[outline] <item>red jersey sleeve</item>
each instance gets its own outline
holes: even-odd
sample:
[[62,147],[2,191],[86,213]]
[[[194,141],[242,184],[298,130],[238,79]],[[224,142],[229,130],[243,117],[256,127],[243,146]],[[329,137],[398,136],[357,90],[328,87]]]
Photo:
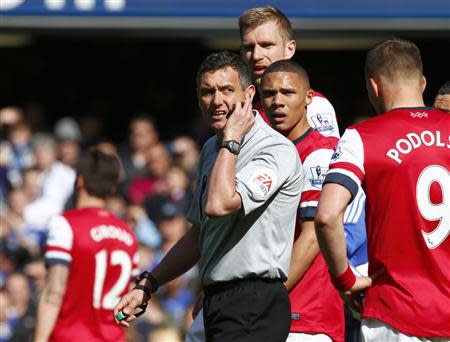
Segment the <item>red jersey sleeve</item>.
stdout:
[[50,220],[49,225],[49,231],[45,253],[45,260],[47,265],[58,264],[70,265],[72,258],[73,234],[72,228],[64,216],[56,216]]
[[307,218],[315,218],[319,199],[323,183],[329,167],[330,159],[333,153],[332,149],[321,148],[314,151],[307,156],[303,162],[302,169],[304,176],[304,180],[299,209],[300,209],[300,216],[302,219]]
[[337,145],[334,153],[331,159],[329,170],[324,183],[337,183],[347,188],[351,193],[353,200],[358,192],[358,190],[365,177],[364,164],[364,148],[362,140],[357,130],[355,129],[347,129]]

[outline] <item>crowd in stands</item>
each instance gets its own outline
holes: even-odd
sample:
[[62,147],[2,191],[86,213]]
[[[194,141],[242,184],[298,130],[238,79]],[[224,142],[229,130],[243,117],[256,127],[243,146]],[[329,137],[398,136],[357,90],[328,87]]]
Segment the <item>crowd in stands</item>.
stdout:
[[[139,242],[140,270],[151,269],[190,227],[184,216],[188,208],[194,187],[195,171],[199,153],[199,142],[189,136],[180,136],[170,141],[163,141],[154,120],[149,115],[139,114],[131,118],[129,126],[129,140],[117,145],[102,139],[85,138],[79,122],[73,118],[67,117],[58,120],[51,131],[35,131],[29,123],[26,112],[18,107],[8,107],[0,109],[1,140],[0,145],[0,210],[0,341],[28,341],[33,334],[36,316],[36,302],[47,277],[43,255],[49,218],[61,212],[73,208],[73,195],[75,175],[74,167],[87,148],[95,144],[105,151],[118,155],[122,165],[120,185],[116,194],[107,201],[109,210],[126,221],[134,230]],[[157,341],[167,337],[172,341],[181,340],[184,332],[191,324],[191,313],[199,288],[198,272],[194,269],[188,274],[173,281],[159,291],[151,302],[148,310],[127,333],[131,341]]]

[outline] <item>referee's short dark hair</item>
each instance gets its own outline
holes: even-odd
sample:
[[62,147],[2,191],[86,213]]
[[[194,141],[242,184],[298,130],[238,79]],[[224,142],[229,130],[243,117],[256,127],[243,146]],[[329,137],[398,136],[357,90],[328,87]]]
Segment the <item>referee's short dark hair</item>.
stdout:
[[247,62],[242,59],[238,54],[233,53],[229,51],[222,51],[215,53],[211,54],[206,57],[201,64],[197,72],[196,81],[197,90],[199,87],[201,78],[204,74],[208,72],[210,73],[228,67],[230,67],[237,71],[242,89],[245,89],[252,84],[252,71],[250,67]]
[[85,154],[82,159],[78,162],[76,170],[77,174],[77,178],[81,176],[84,182],[84,187],[89,195],[101,198],[105,198],[115,193],[119,179],[120,171],[120,164],[118,159],[116,156],[102,152],[96,147],[91,147]]

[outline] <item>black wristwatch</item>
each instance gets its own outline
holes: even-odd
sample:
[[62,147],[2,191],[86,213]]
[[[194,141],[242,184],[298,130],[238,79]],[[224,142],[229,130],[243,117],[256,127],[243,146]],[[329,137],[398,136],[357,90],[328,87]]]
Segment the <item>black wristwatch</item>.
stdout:
[[[142,290],[144,294],[143,303],[137,307],[141,309],[141,311],[133,313],[134,316],[137,317],[141,315],[145,312],[152,293],[156,292],[159,286],[157,281],[149,271],[145,271],[136,277],[135,280],[136,287],[135,285],[134,289]],[[116,317],[119,321],[127,318],[130,315],[123,312],[119,312]],[[138,284],[143,280],[141,279],[145,279],[149,282],[144,285]],[[149,288],[148,283],[151,283]]]
[[236,155],[238,155],[240,150],[240,143],[234,140],[226,140],[228,141],[224,141],[220,144],[220,148],[225,148],[232,153]]
[[138,285],[143,280],[141,279],[145,279],[150,283],[151,287],[150,293],[153,293],[157,291],[159,287],[159,283],[157,281],[150,272],[146,271],[144,271],[144,272],[137,276],[135,280],[135,284]]

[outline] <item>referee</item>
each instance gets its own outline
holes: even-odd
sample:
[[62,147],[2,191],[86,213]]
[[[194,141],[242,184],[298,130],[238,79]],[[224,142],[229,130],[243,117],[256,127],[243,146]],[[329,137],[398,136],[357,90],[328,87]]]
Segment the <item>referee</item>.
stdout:
[[158,266],[150,273],[144,272],[137,286],[121,299],[115,309],[115,315],[125,314],[125,318],[119,322],[127,327],[134,320],[137,307],[147,302],[158,287],[181,275],[198,262],[202,284],[205,292],[204,317],[207,341],[284,341],[289,333],[290,319],[290,305],[287,291],[283,284],[287,277],[293,240],[296,212],[298,206],[302,179],[298,154],[291,142],[268,126],[257,112],[253,111],[251,103],[255,92],[249,67],[238,55],[228,52],[220,52],[208,56],[200,66],[197,76],[197,92],[200,109],[204,118],[216,134],[205,143],[200,156],[196,193],[187,217],[192,224],[191,229],[168,253]]

